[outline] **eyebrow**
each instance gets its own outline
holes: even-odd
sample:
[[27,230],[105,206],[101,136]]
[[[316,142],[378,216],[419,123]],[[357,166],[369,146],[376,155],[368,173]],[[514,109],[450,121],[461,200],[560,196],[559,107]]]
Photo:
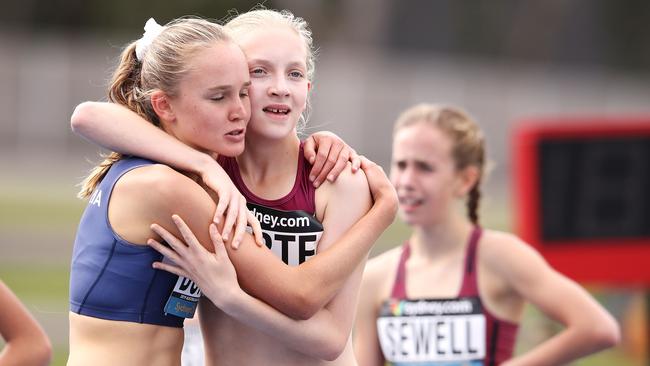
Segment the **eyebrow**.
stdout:
[[303,62],[301,62],[295,61],[295,62],[288,63],[290,67],[294,67],[305,68],[306,66],[307,65]]
[[[266,66],[273,64],[268,60],[262,59],[249,59],[248,62],[249,66],[250,65],[260,64]],[[302,68],[306,68],[306,66],[305,62],[299,61],[290,61],[288,65],[289,68],[293,68],[295,67]]]
[[[208,91],[213,92],[220,92],[227,91],[233,88],[233,86],[231,85],[222,85],[218,86],[215,86],[208,89]],[[251,83],[252,82],[248,81],[244,83],[243,83],[242,87],[246,88],[249,87],[250,87]]]

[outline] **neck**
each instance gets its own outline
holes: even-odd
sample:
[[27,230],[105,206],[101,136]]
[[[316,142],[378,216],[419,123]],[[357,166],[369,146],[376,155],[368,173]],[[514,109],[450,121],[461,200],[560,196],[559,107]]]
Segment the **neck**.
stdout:
[[258,181],[270,179],[274,177],[291,175],[295,170],[299,152],[300,141],[297,136],[294,134],[281,139],[247,138],[245,151],[237,158],[241,174],[249,178],[253,181]]
[[456,214],[452,213],[439,222],[431,225],[414,227],[413,232],[409,241],[414,256],[420,256],[433,259],[462,250],[464,250],[471,231],[473,226],[467,219]]

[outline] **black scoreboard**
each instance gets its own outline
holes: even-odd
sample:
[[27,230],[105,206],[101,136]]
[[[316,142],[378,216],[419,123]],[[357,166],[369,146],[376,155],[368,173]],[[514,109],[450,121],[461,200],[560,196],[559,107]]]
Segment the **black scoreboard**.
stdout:
[[520,123],[513,137],[514,178],[517,231],[522,238],[538,249],[555,268],[579,281],[618,284],[650,284],[650,117],[646,118],[612,119],[601,118],[528,120]]

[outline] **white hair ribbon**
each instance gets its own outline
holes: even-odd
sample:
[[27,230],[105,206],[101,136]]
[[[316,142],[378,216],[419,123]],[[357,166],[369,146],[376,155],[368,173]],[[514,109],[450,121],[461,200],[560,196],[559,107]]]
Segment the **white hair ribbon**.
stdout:
[[158,24],[153,18],[149,18],[145,24],[144,28],[145,32],[144,32],[142,37],[137,41],[136,46],[136,56],[139,61],[142,61],[144,55],[154,39],[163,31],[164,27]]

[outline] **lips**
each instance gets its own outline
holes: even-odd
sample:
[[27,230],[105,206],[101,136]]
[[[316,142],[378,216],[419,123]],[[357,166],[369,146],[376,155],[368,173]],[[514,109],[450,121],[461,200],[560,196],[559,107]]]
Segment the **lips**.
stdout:
[[286,105],[278,104],[274,104],[264,107],[263,110],[264,112],[273,114],[278,115],[286,115],[292,110]]
[[225,134],[231,136],[236,136],[243,135],[245,133],[245,129],[241,128],[242,129],[236,129],[231,131]]
[[399,204],[401,208],[404,212],[408,212],[412,211],[416,209],[424,203],[424,200],[420,198],[408,197],[407,197],[402,196],[398,198],[399,200]]

